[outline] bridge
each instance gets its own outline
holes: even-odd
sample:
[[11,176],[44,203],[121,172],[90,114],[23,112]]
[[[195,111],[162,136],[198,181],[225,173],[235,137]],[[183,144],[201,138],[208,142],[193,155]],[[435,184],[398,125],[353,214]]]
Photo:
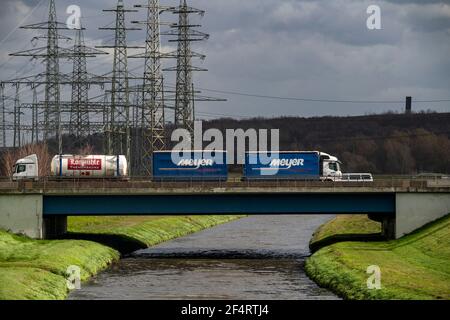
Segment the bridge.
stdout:
[[442,179],[419,180],[415,179],[382,179],[371,182],[317,182],[295,181],[261,181],[193,182],[152,182],[136,179],[128,181],[94,180],[66,180],[58,181],[43,179],[37,182],[27,181],[16,182],[6,181],[0,182],[0,228],[27,235],[34,238],[44,238],[61,235],[67,229],[67,216],[88,215],[172,215],[239,214],[251,215],[264,214],[368,214],[370,218],[383,223],[383,232],[387,238],[398,238],[438,218],[450,213],[450,181]]

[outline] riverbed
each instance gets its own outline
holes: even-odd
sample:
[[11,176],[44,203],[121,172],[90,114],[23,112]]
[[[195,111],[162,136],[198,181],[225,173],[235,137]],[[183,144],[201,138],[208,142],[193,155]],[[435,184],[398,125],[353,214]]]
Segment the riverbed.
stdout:
[[82,283],[82,289],[71,292],[69,299],[81,300],[118,299],[148,300],[159,299],[163,300],[176,299],[227,299],[260,300],[339,299],[334,294],[327,290],[319,287],[307,277],[304,271],[304,262],[309,253],[308,244],[313,232],[322,224],[333,217],[329,215],[262,215],[248,217],[167,242],[147,249],[136,251],[93,278],[87,283]]

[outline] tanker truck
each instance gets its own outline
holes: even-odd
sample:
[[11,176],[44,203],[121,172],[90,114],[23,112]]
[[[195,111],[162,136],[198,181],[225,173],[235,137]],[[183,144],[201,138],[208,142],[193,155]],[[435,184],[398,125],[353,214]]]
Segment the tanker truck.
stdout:
[[[126,157],[122,155],[113,156],[105,155],[55,155],[51,161],[50,168],[50,177],[65,179],[63,178],[128,178],[128,165]],[[18,160],[13,169],[13,180],[39,180],[39,168],[38,157],[34,154]]]

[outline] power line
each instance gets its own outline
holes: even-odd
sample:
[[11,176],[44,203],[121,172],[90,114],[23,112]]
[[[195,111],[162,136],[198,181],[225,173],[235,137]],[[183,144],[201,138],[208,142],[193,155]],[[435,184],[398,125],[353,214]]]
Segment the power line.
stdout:
[[25,22],[35,11],[43,2],[45,0],[40,0],[30,11],[20,23],[13,28],[6,36],[6,37],[1,40],[0,42],[0,46],[3,45],[4,42],[8,40],[11,35],[25,23]]
[[[256,98],[276,100],[298,101],[307,102],[330,103],[341,103],[364,104],[404,104],[406,100],[361,100],[347,99],[343,100],[335,99],[304,98],[298,97],[291,97],[268,95],[263,95],[245,92],[229,91],[196,87],[200,90],[210,92],[241,96]],[[443,103],[450,102],[450,99],[435,99],[431,100],[413,100],[414,103]],[[130,68],[130,72],[137,70],[144,67],[143,65],[140,65],[131,69]],[[164,86],[171,88],[177,87],[173,84],[167,84]]]
[[352,137],[345,137],[327,138],[323,138],[311,139],[315,142],[319,141],[320,142],[325,141],[323,142],[330,141],[343,141],[341,140],[350,141],[363,141],[384,140],[401,139],[415,137],[434,136],[439,135],[450,134],[450,131],[446,130],[447,131],[440,131],[421,133],[411,133],[392,135],[380,136]]
[[[393,101],[385,100],[355,100],[347,99],[349,100],[327,99],[318,99],[295,97],[287,97],[267,95],[262,95],[250,93],[242,92],[231,91],[227,91],[212,89],[198,87],[199,90],[217,93],[250,97],[266,99],[287,100],[296,101],[311,102],[334,103],[344,103],[365,104],[363,103],[372,104],[403,104],[406,102],[403,100],[391,100]],[[439,103],[450,102],[450,99],[437,99],[433,100],[414,100],[413,103]],[[176,87],[173,85],[167,85],[167,87]]]
[[[308,98],[294,97],[289,97],[266,95],[262,95],[258,94],[241,92],[217,90],[213,89],[199,88],[200,90],[231,95],[245,96],[248,97],[267,99],[280,100],[296,101],[309,102],[332,103],[341,103],[364,104],[395,104],[404,103],[404,100],[400,101],[401,100],[349,100],[327,99]],[[450,102],[450,99],[439,99],[435,100],[414,100],[415,103],[437,103]]]

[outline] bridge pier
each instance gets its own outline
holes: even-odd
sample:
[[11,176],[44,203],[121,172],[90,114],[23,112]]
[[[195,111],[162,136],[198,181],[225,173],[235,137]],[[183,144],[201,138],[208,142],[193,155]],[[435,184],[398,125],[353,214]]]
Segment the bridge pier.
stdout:
[[368,214],[369,219],[374,220],[372,221],[380,222],[382,226],[382,236],[387,240],[392,240],[396,239],[396,219],[395,214],[389,215]]
[[383,218],[381,222],[382,224],[382,234],[386,240],[392,240],[396,239],[396,234],[395,230],[396,220],[395,216],[388,216]]
[[55,239],[59,238],[65,234],[67,233],[67,216],[49,216],[44,218],[43,222],[43,235],[44,239]]

